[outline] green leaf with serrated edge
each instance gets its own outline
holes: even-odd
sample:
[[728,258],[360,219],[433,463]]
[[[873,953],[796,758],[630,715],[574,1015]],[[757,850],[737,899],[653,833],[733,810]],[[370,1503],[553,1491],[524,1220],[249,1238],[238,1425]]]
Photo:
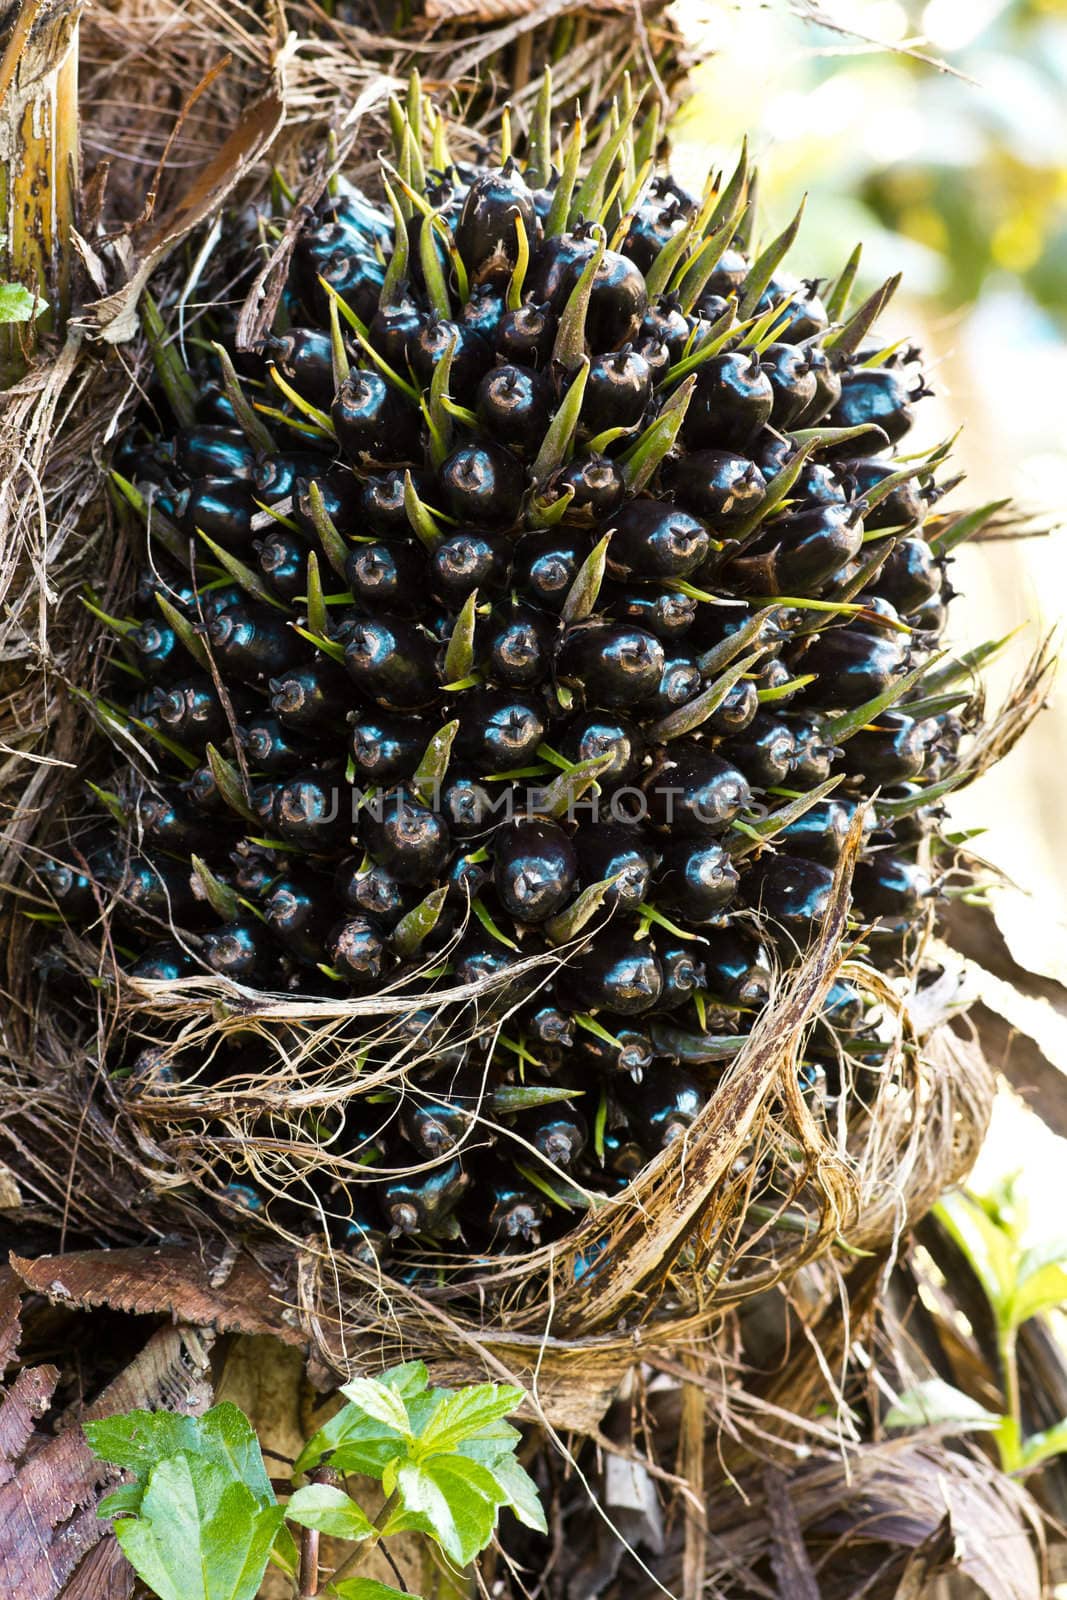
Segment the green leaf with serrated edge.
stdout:
[[566,818],[572,809],[586,792],[593,788],[613,758],[609,752],[601,756],[574,764],[543,789],[530,795],[530,808],[532,813],[558,820]]
[[285,1507],[285,1515],[288,1520],[331,1537],[360,1542],[370,1536],[374,1530],[368,1517],[352,1498],[340,1488],[325,1484],[310,1484],[295,1490]]
[[277,450],[277,445],[272,434],[246,397],[229,353],[222,344],[212,341],[211,346],[219,363],[224,390],[233,410],[238,424],[252,448],[263,454],[274,454]]
[[552,361],[573,374],[587,358],[585,354],[586,338],[586,321],[593,280],[603,258],[606,242],[603,229],[599,229],[594,251],[585,264],[560,316],[553,347]]
[[529,241],[521,215],[517,211],[514,218],[517,241],[517,258],[510,277],[506,300],[507,309],[513,312],[521,309],[524,284],[529,267],[530,255]]
[[843,775],[839,774],[824,781],[812,790],[756,822],[746,824],[744,833],[739,839],[727,839],[726,849],[732,860],[741,860],[756,848],[796,821],[830,794],[843,780]]
[[341,1393],[368,1417],[405,1435],[410,1434],[410,1425],[407,1411],[403,1397],[393,1389],[377,1380],[357,1376],[341,1388]]
[[427,550],[432,552],[441,541],[443,536],[431,511],[421,500],[415,488],[410,471],[406,470],[404,478],[404,500],[405,512],[410,526]]
[[280,1505],[261,1505],[243,1482],[235,1481],[225,1467],[184,1452],[161,1461],[151,1470],[138,1519],[121,1519],[114,1525],[117,1541],[141,1578],[164,1600],[255,1600],[284,1515]]
[[217,544],[198,527],[197,532],[199,537],[229,574],[247,593],[276,609],[284,611],[290,609],[280,602],[256,573],[237,558]]
[[743,285],[739,313],[742,318],[750,317],[767,287],[775,271],[795,241],[801,224],[806,204],[806,195],[802,200],[797,212],[788,226],[760,255],[750,269]]
[[220,794],[229,808],[247,821],[258,827],[261,819],[257,816],[249,801],[239,771],[217,749],[212,743],[206,745],[206,759]]
[[468,1386],[458,1391],[437,1408],[428,1425],[417,1437],[416,1459],[432,1452],[452,1452],[466,1439],[475,1437],[488,1425],[504,1418],[519,1407],[525,1398],[524,1391],[514,1386],[486,1383]]
[[931,549],[940,555],[945,555],[983,530],[998,512],[1011,504],[1011,497],[1006,497],[989,503],[957,517],[950,525],[928,539]]
[[1017,1262],[1015,1248],[1009,1234],[997,1225],[978,1201],[961,1191],[952,1191],[934,1206],[934,1215],[959,1247],[980,1283],[1000,1328],[1011,1327],[1012,1303],[1015,1295]]
[[586,887],[569,906],[546,922],[544,929],[549,942],[558,946],[566,943],[578,936],[602,907],[608,894],[618,881],[621,875],[617,874]]
[[577,622],[591,615],[595,609],[605,574],[607,551],[611,536],[611,529],[599,541],[583,562],[570,587],[561,612],[562,620],[568,624]]
[[184,429],[195,427],[197,393],[195,383],[183,363],[176,345],[168,339],[165,325],[155,300],[145,288],[142,292],[140,304],[141,318],[155,372],[172,411],[180,426]]
[[192,869],[203,890],[206,900],[219,917],[226,922],[236,921],[239,916],[239,900],[234,890],[217,877],[200,857],[194,854],[190,857]]
[[275,385],[303,417],[314,427],[329,438],[336,438],[334,426],[330,416],[300,395],[288,382],[280,372],[272,360],[267,363],[269,376]]
[[443,669],[445,682],[454,682],[467,676],[473,668],[475,657],[475,635],[477,624],[477,590],[473,590],[467,598],[455,621],[446,650]]
[[590,366],[589,358],[582,355],[565,396],[549,425],[530,473],[531,480],[536,487],[544,483],[570,458]]
[[693,732],[705,722],[719,708],[738,681],[751,669],[764,653],[763,649],[756,649],[738,660],[697,696],[652,725],[646,733],[650,743],[665,743]]
[[407,1463],[401,1465],[397,1474],[397,1487],[405,1526],[418,1528],[439,1544],[457,1565],[467,1566],[487,1545],[492,1537],[502,1496],[489,1471],[468,1457],[455,1453],[433,1457],[418,1465]]
[[888,688],[862,705],[827,721],[824,727],[824,736],[827,743],[837,745],[842,743],[903,698],[921,680],[927,670],[927,664],[922,664],[898,679]]
[[442,726],[430,739],[411,780],[411,788],[425,805],[433,805],[438,797],[447,771],[453,743],[460,726],[458,718]]
[[339,1600],[420,1600],[420,1597],[406,1590],[402,1591],[371,1578],[360,1576],[357,1576],[329,1584],[329,1592],[337,1596]]
[[826,335],[823,342],[824,349],[840,357],[850,356],[859,348],[867,334],[891,300],[902,280],[902,273],[896,273],[866,299],[840,330]]
[[826,310],[831,324],[837,323],[846,314],[850,297],[858,272],[862,256],[862,244],[857,244],[838,278],[829,292],[825,301]]
[[490,1104],[493,1114],[499,1116],[514,1115],[526,1110],[536,1109],[551,1104],[566,1102],[579,1098],[585,1091],[559,1086],[535,1085],[515,1085],[503,1084],[492,1090]]
[[990,1411],[961,1390],[938,1378],[923,1382],[901,1395],[885,1416],[884,1425],[889,1429],[957,1425],[961,1431],[987,1430],[999,1427],[1002,1417]]
[[448,894],[448,885],[444,885],[430,892],[422,901],[403,916],[393,929],[389,937],[390,945],[399,956],[405,959],[413,957],[437,925]]
[[927,694],[944,692],[948,687],[964,678],[975,678],[980,670],[998,657],[1017,636],[1027,624],[1023,624],[999,639],[988,641],[972,650],[953,657],[947,651],[934,658],[934,662],[946,659],[945,665],[932,670],[933,662],[929,663],[926,673],[921,680],[923,693]]
[[6,282],[0,284],[0,326],[28,322],[39,317],[49,309],[49,302],[32,292],[20,283]]
[[477,898],[472,903],[471,908],[478,921],[493,940],[513,951],[517,951],[520,947],[504,933],[495,922],[484,902]]
[[564,156],[560,178],[557,184],[544,226],[545,237],[550,238],[563,232],[567,226],[572,197],[582,157],[584,134],[580,107],[576,105],[574,122]]
[[636,107],[627,117],[621,119],[618,127],[609,136],[589,166],[586,176],[575,195],[570,207],[569,224],[573,227],[579,216],[591,216],[600,210],[609,173],[633,123]]
[[143,1493],[143,1483],[136,1482],[124,1485],[102,1499],[97,1508],[97,1516],[101,1519],[109,1519],[113,1517],[135,1515],[140,1509]]
[[638,494],[646,487],[667,455],[673,448],[683,425],[696,383],[695,375],[687,378],[662,406],[657,417],[619,461],[623,478],[629,494]]
[[694,1033],[670,1024],[652,1021],[650,1030],[653,1043],[660,1054],[672,1057],[687,1065],[710,1064],[730,1058],[749,1043],[748,1036],[723,1036]]

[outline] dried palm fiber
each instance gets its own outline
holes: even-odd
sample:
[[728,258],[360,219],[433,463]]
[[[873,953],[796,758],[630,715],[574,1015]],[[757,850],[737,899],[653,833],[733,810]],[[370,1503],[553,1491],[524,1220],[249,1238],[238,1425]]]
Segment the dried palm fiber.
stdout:
[[[799,1039],[841,963],[847,867],[820,945],[777,997],[687,1140],[652,1163],[626,1195],[580,1224],[560,1245],[469,1274],[464,1286],[414,1289],[282,1229],[302,1257],[297,1291],[323,1349],[341,1366],[394,1340],[402,1346],[429,1337],[465,1367],[487,1358],[524,1372],[534,1363],[570,1392],[590,1388],[589,1370],[600,1374],[598,1400],[635,1356],[635,1325],[648,1323],[658,1338],[696,1335],[715,1324],[732,1304],[777,1283],[838,1239],[883,1249],[971,1161],[984,1120],[989,1084],[981,1073],[919,1050],[904,1004],[873,972],[860,974],[898,1018],[899,1066],[886,1073],[863,1116],[835,1130],[819,1125],[800,1096],[794,1069]],[[408,1005],[386,997],[371,1004],[271,1000],[206,980],[138,987],[121,980],[102,917],[98,951],[72,945],[66,959],[94,975],[102,1007],[97,1038],[78,1075],[82,1100],[72,1165],[62,1107],[70,1101],[70,1037],[53,1008],[42,1018],[25,999],[24,937],[8,946],[14,999],[9,1138],[64,1154],[39,1164],[31,1185],[43,1214],[58,1199],[75,1225],[102,1236],[130,1237],[130,1217],[110,1225],[116,1190],[132,1195],[138,1225],[148,1231],[198,1221],[198,1192],[216,1190],[210,1159],[221,1152],[268,1190],[299,1191],[301,1177],[325,1159],[306,1139],[300,1116],[323,1113],[350,1099],[356,1088],[346,1033],[368,1009],[381,1017],[386,1061],[359,1079],[358,1093],[400,1082],[418,1058],[410,1049],[389,1059],[389,1034]],[[210,214],[237,166],[250,168],[248,191],[266,178],[260,156],[271,138],[282,160],[306,144],[310,122],[337,87],[357,89],[368,109],[380,104],[390,80],[361,66],[345,76],[324,47],[282,44],[273,58],[250,48],[242,34],[243,61],[274,81],[242,119],[234,143],[182,207],[166,211],[163,198],[137,235],[125,267],[135,285],[174,244],[173,210],[188,220]],[[198,1050],[208,1060],[217,1042],[238,1033],[258,1035],[268,1062],[245,1081],[173,1096],[159,1078],[137,1081],[135,1094],[102,1082],[117,995],[123,1025],[148,1038],[165,1035],[168,1049]],[[69,689],[84,689],[84,644],[92,627],[79,618],[56,661],[57,679],[40,674],[30,691],[38,696],[65,672]],[[99,302],[95,315],[113,341],[129,327],[136,294],[122,288]],[[42,767],[28,802],[22,801],[13,848],[25,850],[54,775]],[[214,83],[188,112],[167,164],[173,181],[177,153],[196,138]],[[68,719],[53,757],[80,757],[79,715],[58,688]],[[171,294],[185,283],[196,297],[206,294],[214,259],[188,273],[171,272]],[[85,256],[103,291],[106,253],[94,235]],[[72,525],[72,502],[60,493],[48,536]],[[459,1028],[472,1026],[468,993],[449,1002]],[[83,547],[62,582],[75,583],[95,560]],[[103,610],[117,608],[96,567],[92,571]],[[52,705],[37,700],[30,730],[45,725]],[[22,1105],[28,1084],[41,1086],[29,1119]],[[197,69],[195,51],[182,70],[192,87]],[[548,1312],[557,1347],[542,1341]],[[122,145],[122,125],[103,134]],[[103,364],[93,380],[114,381]]]

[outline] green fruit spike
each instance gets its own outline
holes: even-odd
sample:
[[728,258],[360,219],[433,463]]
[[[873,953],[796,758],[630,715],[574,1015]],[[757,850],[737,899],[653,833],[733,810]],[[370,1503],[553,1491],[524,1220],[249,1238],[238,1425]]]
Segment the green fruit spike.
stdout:
[[497,1116],[515,1115],[523,1111],[572,1100],[581,1096],[586,1091],[560,1086],[536,1085],[512,1085],[504,1084],[493,1089],[490,1098],[490,1106],[493,1114]]
[[217,788],[226,805],[245,820],[258,827],[260,820],[250,805],[245,784],[238,769],[226,760],[213,744],[206,745],[206,758]]
[[425,805],[435,805],[448,768],[453,743],[460,726],[459,720],[453,720],[442,727],[431,738],[411,780],[411,788]]
[[182,428],[190,428],[196,424],[196,387],[192,377],[184,366],[175,344],[167,338],[166,328],[157,304],[148,291],[144,290],[141,297],[141,316],[155,371],[176,419]]
[[652,725],[648,732],[649,741],[659,744],[692,734],[722,705],[730,691],[745,674],[750,671],[763,654],[762,647],[743,656],[721,674],[699,695]]
[[155,595],[156,603],[164,618],[193,660],[204,670],[210,672],[211,666],[209,654],[204,640],[190,621],[177,610],[165,596],[157,590]]
[[862,304],[843,327],[836,332],[828,334],[824,340],[824,348],[842,357],[850,356],[859,348],[870,329],[885,309],[902,280],[902,274],[898,273],[891,277]]
[[747,254],[751,253],[759,208],[759,193],[760,185],[758,169],[752,169],[748,179],[746,190],[746,205],[737,225],[736,236],[739,248]]
[[190,858],[193,873],[201,886],[205,899],[218,916],[225,922],[237,921],[240,913],[240,901],[234,890],[217,877],[200,857],[194,854]]
[[650,1030],[654,1045],[658,1051],[675,1059],[682,1065],[695,1066],[715,1063],[736,1055],[749,1041],[747,1036],[710,1035],[706,1033],[694,1034],[667,1023],[653,1022]]
[[405,217],[398,198],[393,188],[383,176],[382,184],[394,216],[394,248],[388,265],[378,303],[383,307],[388,307],[396,303],[398,297],[409,277],[409,241]]
[[522,305],[522,295],[530,259],[529,241],[521,215],[516,212],[515,219],[515,226],[517,241],[517,259],[510,278],[506,302],[508,311],[518,311]]
[[450,452],[452,435],[452,417],[444,402],[449,396],[451,373],[458,337],[458,332],[451,337],[444,354],[433,369],[427,407],[432,460],[438,468]]
[[332,285],[320,275],[318,281],[328,298],[336,303],[339,315],[348,325],[360,347],[389,383],[414,401],[418,400],[419,390],[412,382],[400,376],[381,356],[369,340],[367,327]]
[[717,673],[751,646],[759,644],[763,650],[777,638],[776,609],[772,607],[756,613],[738,630],[697,658],[701,672],[706,675]]
[[606,246],[605,234],[601,228],[594,252],[586,263],[561,315],[554,342],[552,360],[573,373],[584,357],[586,321],[593,280],[602,260]]
[[329,615],[322,587],[318,561],[314,552],[310,552],[307,561],[306,600],[308,630],[320,638],[329,637]]
[[728,223],[732,226],[736,225],[745,206],[750,184],[747,137],[743,142],[737,165],[726,187],[721,191],[705,225],[708,233],[714,233]]
[[448,885],[442,885],[432,891],[417,905],[402,917],[391,933],[389,942],[394,950],[401,958],[409,959],[415,956],[422,945],[437,925],[448,893]]
[[831,323],[837,323],[846,314],[850,297],[857,277],[862,255],[862,244],[857,244],[838,278],[829,291],[825,301],[825,305]]
[[997,514],[1011,504],[1010,497],[990,502],[972,511],[956,517],[936,533],[927,535],[930,546],[939,556],[943,556],[979,533],[989,525]]
[[998,639],[987,641],[972,650],[948,659],[943,667],[936,668],[936,663],[944,658],[946,652],[927,663],[920,676],[921,687],[924,695],[942,692],[964,678],[973,678],[979,670],[997,658],[1027,624],[1023,625]]
[[546,529],[556,526],[563,520],[575,495],[574,485],[570,485],[555,499],[546,499],[536,494],[531,495],[526,514],[528,527]]
[[776,269],[785,257],[797,237],[805,209],[807,196],[805,196],[792,220],[785,230],[767,246],[750,269],[743,286],[739,314],[743,320],[753,314]]
[[577,426],[590,366],[588,357],[583,354],[565,397],[548,427],[530,475],[535,487],[540,487],[569,459]]
[[696,376],[689,376],[666,401],[656,418],[622,457],[620,463],[622,475],[629,493],[638,494],[648,485],[663,460],[675,445],[696,385]]
[[688,251],[691,244],[699,235],[698,229],[699,217],[695,212],[684,225],[661,248],[646,275],[646,288],[650,301],[665,291],[676,268]]
[[506,164],[512,155],[513,144],[512,135],[511,106],[509,101],[503,107],[501,113],[501,128],[499,142],[499,161],[502,166]]
[[313,526],[331,568],[338,577],[345,578],[345,565],[348,548],[326,509],[318,482],[311,481],[308,492],[308,499]]
[[444,320],[450,319],[452,314],[451,302],[444,271],[437,245],[440,234],[438,230],[438,219],[432,215],[423,217],[419,233],[419,254],[427,295],[433,310]]
[[590,885],[579,894],[571,904],[545,924],[545,932],[549,942],[557,946],[565,944],[578,936],[603,907],[607,895],[619,880],[619,874]]
[[735,319],[735,311],[732,305],[714,323],[700,344],[686,354],[667,371],[660,385],[661,389],[668,387],[688,376],[721,351],[750,325],[746,323],[738,324]]
[[482,899],[476,898],[471,902],[471,908],[478,921],[491,938],[513,951],[517,951],[519,947],[515,941],[511,939],[499,928]]
[[[656,98],[652,103],[650,111],[637,128],[634,139],[634,163],[636,172],[647,165],[654,164],[659,144],[661,112],[660,100]],[[641,109],[639,100],[637,109]]]
[[[898,679],[887,689],[858,707],[824,722],[823,728],[826,744],[840,745],[902,699],[921,682],[926,686],[931,666],[945,659],[946,652],[941,652],[929,662],[925,662]],[[929,686],[941,687],[936,673],[929,677]],[[970,670],[964,666],[963,672]]]
[[574,764],[544,788],[539,795],[532,797],[531,809],[536,815],[549,817],[558,820],[566,817],[584,794],[595,787],[598,779],[612,759],[610,753]]
[[725,848],[733,860],[742,859],[804,815],[813,807],[835,790],[843,780],[843,775],[839,774],[824,781],[809,792],[753,823],[733,824],[738,837],[728,837]]
[[422,502],[414,486],[410,471],[406,471],[404,483],[404,499],[405,511],[411,528],[428,550],[433,551],[441,540],[443,536],[431,509]]
[[468,596],[456,618],[445,654],[443,669],[445,683],[455,683],[468,677],[471,672],[475,657],[474,640],[477,623],[477,589]]
[[607,552],[611,536],[610,530],[600,540],[582,564],[569,590],[561,612],[562,620],[569,625],[590,616],[595,609],[605,574]]
[[431,156],[433,170],[440,173],[446,173],[452,165],[452,158],[447,138],[447,127],[444,116],[428,102],[427,113],[432,125]]
[[[572,202],[569,215],[569,222],[572,227],[580,215],[588,216],[596,214],[601,208],[611,169],[632,127],[636,108],[632,108],[627,118],[619,118],[619,124],[608,136],[592,163],[586,176]],[[613,111],[617,116],[617,102],[613,102]]]
[[409,78],[405,106],[406,120],[417,146],[421,151],[423,140],[423,95],[421,78],[417,68],[412,68]]
[[242,562],[230,552],[222,548],[201,530],[197,528],[197,534],[226,572],[248,593],[256,599],[277,609],[285,611],[289,609],[267,586],[259,574]]
[[329,304],[332,376],[335,390],[340,388],[349,374],[350,366],[347,352],[345,348],[336,301],[331,300]]
[[426,195],[426,183],[424,162],[420,143],[409,122],[405,119],[403,157],[402,169],[408,177],[408,181],[417,195],[425,199]]
[[544,226],[545,237],[551,237],[565,231],[571,211],[571,202],[582,157],[584,135],[581,108],[576,104],[572,130],[564,153],[562,170]]
[[299,413],[311,424],[312,428],[325,437],[331,439],[336,438],[332,419],[329,415],[298,394],[280,373],[273,362],[268,362],[268,371],[273,382]]
[[527,184],[534,189],[546,187],[551,176],[552,76],[550,65],[546,65],[542,77],[529,128],[525,177]]
[[239,426],[253,449],[264,454],[276,453],[277,447],[274,438],[245,396],[229,353],[221,344],[213,341],[211,346],[219,362],[224,390],[233,410]]
[[805,464],[816,449],[816,441],[809,441],[800,447],[774,477],[769,484],[763,500],[750,516],[733,531],[733,537],[739,542],[753,535],[770,515],[781,506],[799,477]]

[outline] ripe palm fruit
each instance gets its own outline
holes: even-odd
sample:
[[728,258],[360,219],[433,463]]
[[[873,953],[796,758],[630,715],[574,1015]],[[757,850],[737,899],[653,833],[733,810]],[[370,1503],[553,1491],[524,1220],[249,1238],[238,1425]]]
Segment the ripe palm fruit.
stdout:
[[[586,219],[568,212],[559,184],[509,158],[431,176],[424,199],[451,231],[431,238],[421,202],[398,239],[393,216],[348,186],[317,209],[295,244],[286,327],[236,367],[268,390],[250,440],[214,357],[199,359],[197,423],[152,436],[147,414],[118,463],[192,539],[199,530],[236,560],[224,574],[211,552],[144,578],[121,647],[142,681],[127,705],[134,742],[152,737],[158,772],[129,812],[144,825],[144,846],[130,855],[105,830],[84,855],[40,869],[39,886],[63,915],[90,923],[118,895],[131,970],[164,982],[204,968],[251,986],[358,998],[386,985],[408,1005],[378,1057],[360,1015],[348,1023],[353,1054],[410,1073],[372,1167],[334,1194],[333,1236],[374,1253],[391,1231],[402,1271],[408,1234],[427,1235],[442,1252],[462,1225],[490,1255],[565,1228],[544,1161],[612,1194],[700,1114],[720,1036],[743,1034],[822,920],[851,822],[871,796],[855,875],[854,924],[881,963],[893,963],[932,897],[921,845],[938,820],[925,788],[955,781],[968,732],[921,675],[947,619],[944,555],[927,510],[939,498],[938,459],[894,456],[924,391],[914,356],[871,364],[867,307],[850,319],[845,285],[825,296],[781,266],[754,274],[738,228],[749,197],[744,169],[728,190],[691,199],[659,175],[632,201],[625,230],[605,197],[628,190],[641,165],[623,132],[609,171],[578,179]],[[858,1017],[855,994],[832,992],[812,1040],[829,1063]],[[363,322],[340,382],[330,312],[335,296]],[[466,985],[478,1029],[457,1032],[437,992]],[[565,1062],[591,1127],[598,1103],[611,1112],[590,1149],[582,1116],[557,1088]],[[416,189],[425,117],[406,132],[395,162]],[[209,904],[186,863],[194,849],[227,903]],[[709,234],[734,238],[706,273]],[[191,930],[180,960],[158,942]],[[472,1120],[471,1082],[494,1114]]]

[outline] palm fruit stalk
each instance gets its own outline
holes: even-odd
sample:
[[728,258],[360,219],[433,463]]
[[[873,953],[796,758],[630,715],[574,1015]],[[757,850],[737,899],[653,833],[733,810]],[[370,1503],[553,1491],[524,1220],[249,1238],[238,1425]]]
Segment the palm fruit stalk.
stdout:
[[[578,119],[552,154],[547,77],[523,160],[451,161],[444,121],[413,87],[376,200],[339,181],[301,232],[276,329],[259,351],[232,350],[221,307],[192,376],[196,409],[169,432],[142,425],[118,449],[115,485],[152,524],[155,550],[129,617],[112,619],[121,665],[105,715],[153,751],[154,771],[124,790],[125,838],[109,820],[84,858],[41,869],[57,908],[76,923],[111,903],[131,974],[156,980],[212,971],[249,988],[336,999],[389,991],[423,998],[410,1024],[419,1049],[378,1135],[359,1178],[319,1197],[352,1247],[500,1253],[560,1234],[583,1196],[614,1193],[690,1127],[773,991],[818,928],[856,810],[866,823],[853,892],[854,948],[887,972],[907,968],[938,888],[929,866],[940,798],[969,776],[971,689],[941,659],[951,544],[981,520],[936,516],[946,446],[914,455],[905,440],[926,387],[917,351],[880,344],[875,325],[896,280],[853,306],[856,258],[828,285],[784,266],[799,223],[753,251],[749,163],[691,195],[657,166],[639,111],[616,106],[585,149]],[[839,982],[808,1042],[803,1081],[815,1099],[844,1092],[841,1060],[871,1047],[871,996]],[[437,996],[481,983],[467,1035],[449,1033]]]

